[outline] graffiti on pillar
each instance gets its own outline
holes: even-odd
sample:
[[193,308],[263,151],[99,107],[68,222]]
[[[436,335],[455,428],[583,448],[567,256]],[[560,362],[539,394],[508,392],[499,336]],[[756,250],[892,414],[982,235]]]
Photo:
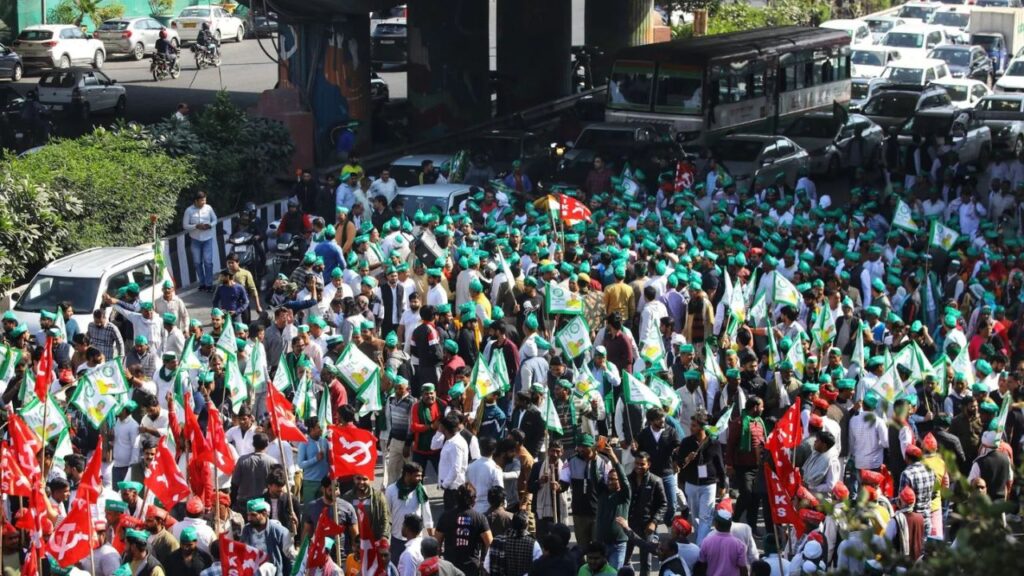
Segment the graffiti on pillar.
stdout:
[[361,26],[369,28],[367,22],[358,17],[342,23],[290,25],[281,28],[279,84],[297,87],[316,119],[316,146],[319,155],[333,151],[342,155],[365,137],[358,127],[368,124],[372,108],[369,83],[370,65],[368,47],[368,30],[360,30]]

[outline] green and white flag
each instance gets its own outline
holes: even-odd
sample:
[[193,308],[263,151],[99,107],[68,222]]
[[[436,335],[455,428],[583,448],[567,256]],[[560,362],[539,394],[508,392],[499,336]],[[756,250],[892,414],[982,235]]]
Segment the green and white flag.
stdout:
[[179,363],[179,367],[187,371],[193,371],[202,370],[204,366],[203,365],[195,353],[194,347],[195,335],[190,335],[185,343]]
[[963,378],[968,388],[976,382],[975,372],[974,367],[970,360],[968,353],[968,347],[964,346],[957,355],[952,364],[954,374]]
[[938,222],[937,220],[933,220],[931,225],[929,245],[943,250],[949,252],[955,244],[959,236],[959,232],[953,228],[947,226]]
[[[283,353],[280,358],[273,378],[272,383],[278,390],[283,393],[291,389],[296,383],[297,376],[289,369],[288,364],[285,359],[286,357]],[[338,375],[338,372],[330,361],[331,360],[324,358],[324,368],[333,373]]]
[[332,406],[330,398],[329,388],[324,385],[317,409],[317,416],[322,428],[326,430],[328,425],[333,424]]
[[[492,373],[484,360],[484,354],[479,354],[473,367],[470,379],[471,384],[476,392],[476,396],[482,399],[493,393],[500,393],[502,390],[502,385]],[[493,356],[504,356],[500,353]]]
[[224,369],[225,373],[224,378],[224,385],[227,390],[233,413],[237,413],[238,409],[242,406],[249,397],[248,386],[238,362],[236,353],[232,353],[222,349],[224,351],[226,358]]
[[21,350],[0,344],[0,383],[8,384],[15,374],[15,368],[21,360]]
[[599,396],[603,393],[601,383],[597,381],[590,370],[585,368],[577,373],[577,379],[574,383],[575,387],[574,393],[580,396],[587,396],[593,392]]
[[704,364],[703,368],[706,381],[710,382],[713,379],[720,383],[724,383],[726,380],[725,376],[721,369],[716,356],[711,349],[710,344],[705,344],[704,357]]
[[932,373],[932,365],[927,358],[916,342],[912,342],[910,346],[906,346],[897,353],[893,358],[894,363],[904,366],[911,373],[906,382],[907,385],[912,385],[919,381],[923,381],[925,377]]
[[379,366],[375,363],[353,344],[349,343],[342,352],[335,363],[335,367],[343,381],[358,394],[366,384],[375,378],[379,380]]
[[547,430],[554,432],[560,435],[564,433],[556,408],[550,394],[545,394],[544,399],[544,403],[541,411],[545,422],[545,426]]
[[659,327],[652,321],[646,324],[646,333],[641,335],[639,343],[639,354],[641,359],[645,362],[647,367],[659,366],[663,366],[662,359],[665,354],[664,346],[659,329]]
[[775,370],[777,366],[782,360],[781,354],[774,336],[774,328],[769,325],[766,329],[768,344],[768,364],[770,369]]
[[[556,343],[568,359],[574,360],[588,351],[592,348],[592,343],[589,329],[583,316],[577,315],[567,322],[556,334]],[[643,354],[643,350],[641,350],[641,357]]]
[[772,302],[789,305],[798,308],[801,299],[800,294],[796,287],[778,271],[773,272],[772,297]]
[[265,391],[267,368],[267,364],[265,350],[261,342],[254,341],[250,347],[249,361],[247,363],[248,373],[245,375],[248,382],[252,384],[254,393],[259,393]]
[[706,427],[706,430],[709,435],[716,437],[728,429],[728,425],[733,411],[733,405],[730,403],[729,407],[722,414],[713,426]]
[[910,207],[901,198],[898,203],[892,219],[892,226],[906,231],[912,233],[917,233],[920,229],[918,225],[914,222],[912,213]]
[[222,332],[216,343],[217,348],[227,353],[237,355],[238,350],[237,343],[237,339],[234,331],[233,324],[229,316],[225,318]]
[[997,436],[1001,438],[1006,426],[1006,423],[1011,404],[1011,398],[1012,394],[1008,393],[1003,395],[1003,397],[1000,409],[995,420]]
[[681,402],[679,397],[669,383],[656,376],[651,379],[649,386],[652,391],[662,400],[662,405],[665,409],[668,415],[675,415]]
[[29,403],[20,410],[19,414],[40,440],[44,439],[44,428],[47,441],[56,438],[62,433],[68,430],[69,426],[66,416],[54,396],[49,394],[48,409],[45,404],[36,398],[31,399]]
[[836,335],[836,327],[830,310],[827,305],[823,305],[817,313],[817,317],[811,331],[814,342],[819,351],[826,352],[825,347]]
[[514,288],[516,279],[502,253],[501,249],[498,249],[495,254],[499,269],[505,277],[505,281],[508,282],[510,287]]
[[931,375],[935,378],[939,391],[942,396],[946,396],[948,393],[950,381],[947,377],[947,365],[949,361],[948,357],[943,353],[932,365]]
[[806,365],[806,358],[801,341],[797,339],[795,340],[787,353],[786,359],[792,364],[794,373],[802,380],[804,377],[804,369]]
[[71,339],[67,332],[67,328],[66,323],[64,319],[63,312],[59,305],[54,313],[56,317],[54,322],[54,326],[64,335],[65,341],[70,343]]
[[749,317],[752,321],[754,327],[763,327],[768,325],[768,312],[767,303],[763,292],[757,295],[754,302],[749,311]]
[[366,381],[356,392],[356,396],[360,400],[361,405],[357,415],[361,417],[382,410],[383,406],[380,374],[378,369],[373,376]]
[[622,374],[623,398],[627,404],[644,405],[648,407],[661,407],[661,399],[648,386],[632,375],[624,371]]
[[545,292],[545,301],[548,314],[578,315],[583,314],[584,308],[583,300],[578,292],[570,292],[567,281],[561,283],[547,282]]
[[314,399],[309,381],[304,370],[298,380],[293,398],[293,410],[296,417],[296,422],[302,422],[311,415],[314,414],[315,406],[312,404]]
[[93,428],[99,429],[110,413],[117,410],[129,400],[129,390],[120,358],[116,358],[97,366],[81,376],[78,380],[75,392],[70,401],[71,405],[76,407],[85,417]]
[[511,384],[504,353],[497,354],[493,354],[488,366],[492,375],[499,385],[503,394],[509,390]]

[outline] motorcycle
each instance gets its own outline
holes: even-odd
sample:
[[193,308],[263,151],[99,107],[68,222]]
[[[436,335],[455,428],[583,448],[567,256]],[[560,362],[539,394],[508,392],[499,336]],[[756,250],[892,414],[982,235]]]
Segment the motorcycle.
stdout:
[[[0,145],[5,148],[19,152],[41,146],[47,143],[51,135],[55,133],[55,128],[50,109],[26,98],[18,97],[7,101],[0,111]],[[35,106],[34,120],[26,110],[28,106]]]
[[221,59],[218,51],[214,51],[214,46],[210,46],[193,44],[191,49],[195,56],[196,65],[197,69],[202,69],[210,66],[215,67],[219,67],[221,63]]
[[288,276],[298,266],[302,259],[306,249],[306,245],[301,235],[296,235],[284,233],[277,237],[275,246],[271,257],[270,270],[268,270],[268,278],[275,278],[280,272]]
[[226,241],[228,254],[236,254],[239,259],[239,263],[242,268],[249,270],[254,270],[257,258],[256,241],[256,236],[247,230],[236,230]]
[[154,81],[159,81],[167,78],[176,79],[180,76],[180,65],[177,59],[171,61],[167,56],[160,54],[155,54],[152,59],[150,72],[151,71]]

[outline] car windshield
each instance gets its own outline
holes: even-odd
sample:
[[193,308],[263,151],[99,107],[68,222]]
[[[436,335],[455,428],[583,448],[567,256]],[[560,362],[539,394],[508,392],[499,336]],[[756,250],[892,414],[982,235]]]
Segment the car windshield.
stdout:
[[926,20],[928,16],[936,10],[936,8],[916,5],[905,5],[899,11],[898,16],[904,18],[910,18]]
[[981,7],[1006,7],[1010,6],[1010,0],[977,0],[974,6]]
[[210,16],[210,9],[186,8],[180,13],[180,17],[185,18],[206,18]]
[[421,170],[420,165],[391,165],[389,168],[390,177],[394,179],[398,186],[403,188],[420,184],[419,177]]
[[860,50],[853,50],[850,54],[850,60],[853,65],[874,66],[884,66],[884,62],[882,60],[882,55],[879,53],[874,51]]
[[924,45],[924,34],[920,33],[900,32],[889,32],[884,39],[883,44],[887,46],[907,48],[922,48]]
[[654,82],[654,63],[639,61],[621,61],[615,63],[608,85],[608,107],[622,109],[647,110],[651,102],[652,89]]
[[923,69],[919,68],[891,67],[886,67],[882,74],[882,77],[889,80],[894,83],[901,84],[918,84],[922,82],[923,73]]
[[981,34],[971,35],[970,40],[970,44],[979,46],[983,48],[987,51],[991,50],[996,40],[996,36]]
[[958,49],[954,48],[936,48],[929,53],[929,58],[941,59],[950,65],[961,66],[968,66],[970,61],[970,54],[969,50]]
[[585,129],[578,138],[575,147],[579,149],[598,149],[612,147],[626,147],[632,145],[635,139],[632,131],[628,130],[617,130]]
[[888,31],[894,27],[894,22],[890,20],[868,20],[867,24],[869,28],[872,33],[884,33]]
[[76,310],[92,310],[95,306],[99,288],[99,278],[64,277],[39,274],[34,279],[15,306],[16,310],[28,312],[39,312],[43,310],[55,310],[62,301],[71,301]]
[[48,40],[52,38],[53,32],[49,30],[24,30],[19,33],[18,38],[19,40],[32,41],[37,41]]
[[866,83],[855,82],[851,84],[851,98],[858,100],[866,98],[868,95],[870,86]]
[[803,116],[794,121],[785,132],[785,135],[791,138],[809,138],[830,139],[834,137],[836,133],[834,125],[833,118],[829,116]]
[[908,117],[914,113],[918,96],[915,94],[889,94],[879,94],[871,98],[864,109],[864,114],[891,117]]
[[1024,76],[1024,60],[1015,60],[1009,66],[1005,73],[1006,76]]
[[969,24],[970,14],[961,12],[935,12],[932,17],[929,23],[931,24],[945,26],[949,27],[964,28]]
[[429,213],[434,209],[443,214],[447,212],[447,198],[440,196],[428,196],[400,193],[399,195],[404,201],[404,211],[406,216],[410,219],[414,218],[417,212]]
[[483,137],[471,141],[467,147],[473,155],[484,153],[493,161],[510,161],[520,158],[521,152],[520,139],[512,137]]
[[122,31],[128,29],[129,23],[128,21],[116,20],[118,21],[107,21],[102,24],[99,28],[100,31]]
[[1021,100],[1012,99],[986,98],[979,101],[977,107],[982,110],[996,112],[1020,112],[1021,108]]
[[39,82],[39,87],[54,88],[69,88],[74,87],[77,83],[77,79],[74,73],[70,72],[63,72],[55,71],[43,75]]
[[698,115],[702,113],[702,94],[703,76],[702,71],[699,67],[669,64],[664,64],[660,66],[656,92],[655,111]]
[[955,85],[945,85],[942,86],[949,95],[951,100],[957,102],[962,102],[967,100],[969,91],[967,86]]
[[713,148],[713,157],[720,161],[727,162],[731,161],[738,162],[755,162],[762,149],[764,148],[764,142],[757,140],[728,139],[722,141]]

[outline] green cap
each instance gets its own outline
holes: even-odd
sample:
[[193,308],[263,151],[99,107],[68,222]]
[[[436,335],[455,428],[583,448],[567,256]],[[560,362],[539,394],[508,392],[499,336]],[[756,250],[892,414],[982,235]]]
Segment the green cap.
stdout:
[[856,380],[847,378],[843,378],[836,381],[836,388],[839,390],[851,390],[855,389],[856,385]]
[[585,433],[579,435],[578,444],[583,447],[595,447],[596,441],[593,435]]
[[143,530],[133,529],[125,529],[125,536],[127,540],[132,540],[144,544],[148,542],[149,533]]
[[170,312],[166,312],[162,314],[162,319],[165,324],[176,324],[177,318],[177,314]]
[[251,499],[247,502],[246,507],[247,512],[269,512],[270,506],[268,502],[261,497]]
[[145,345],[149,345],[149,339],[144,335],[140,334],[135,336],[134,340],[134,344],[138,346]]
[[980,404],[979,409],[983,412],[994,414],[999,411],[999,406],[995,403],[989,400],[986,400]]
[[396,347],[398,344],[398,339],[397,335],[393,330],[386,335],[385,340],[385,345],[389,347]]
[[110,499],[106,499],[104,507],[105,511],[118,512],[122,513],[127,512],[128,508],[127,503],[120,500]]
[[444,349],[448,351],[453,354],[457,354],[459,349],[458,345],[456,341],[447,338],[444,342]]
[[143,487],[142,483],[135,481],[122,481],[117,484],[118,491],[124,491],[129,490],[139,492],[143,492]]
[[191,542],[196,542],[198,538],[197,529],[193,526],[188,526],[181,530],[179,537],[179,541],[182,543]]
[[994,371],[991,365],[988,361],[983,359],[980,359],[975,362],[975,370],[984,376],[990,375]]

